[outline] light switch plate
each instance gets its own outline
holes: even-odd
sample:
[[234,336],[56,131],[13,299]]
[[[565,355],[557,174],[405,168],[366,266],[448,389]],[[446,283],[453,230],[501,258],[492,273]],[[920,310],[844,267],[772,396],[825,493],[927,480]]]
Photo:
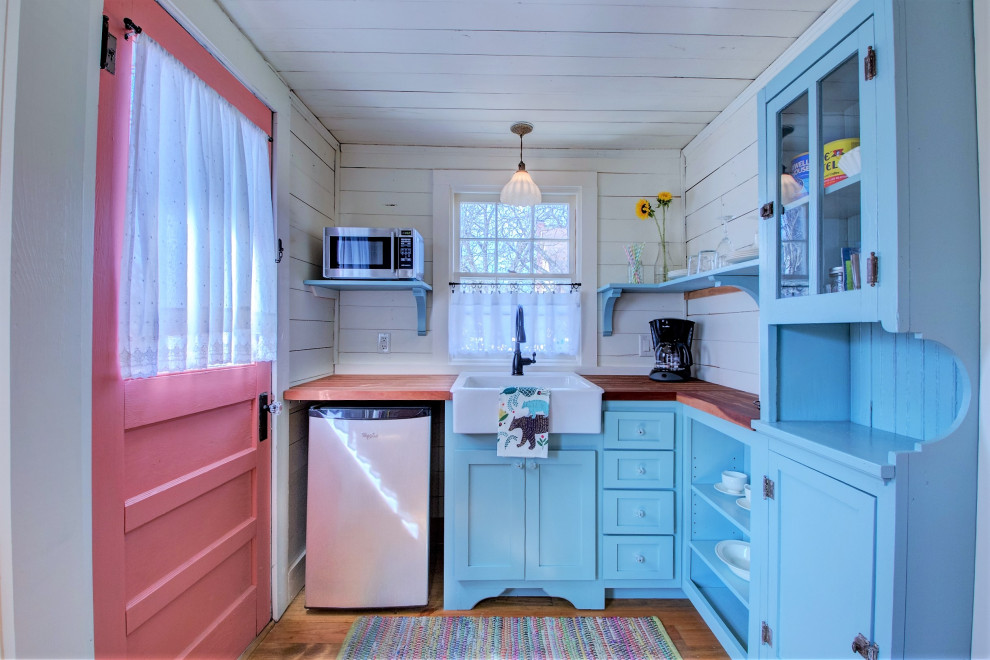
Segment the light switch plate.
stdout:
[[654,353],[652,347],[652,343],[649,335],[645,334],[639,334],[639,356],[648,357],[653,356]]

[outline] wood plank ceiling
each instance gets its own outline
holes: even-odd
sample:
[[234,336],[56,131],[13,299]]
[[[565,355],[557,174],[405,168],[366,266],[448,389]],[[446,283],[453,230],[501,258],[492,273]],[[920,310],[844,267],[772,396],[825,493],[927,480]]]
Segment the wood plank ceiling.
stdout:
[[645,149],[682,148],[826,10],[835,0],[217,0],[305,104],[341,143],[481,147],[504,147],[519,144],[508,126],[519,120],[533,122],[536,130],[525,141],[527,148]]

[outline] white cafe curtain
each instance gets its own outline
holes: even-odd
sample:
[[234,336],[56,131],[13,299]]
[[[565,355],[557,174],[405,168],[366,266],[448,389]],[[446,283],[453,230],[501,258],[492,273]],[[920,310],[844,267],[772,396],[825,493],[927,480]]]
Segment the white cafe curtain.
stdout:
[[119,343],[122,377],[128,378],[270,360],[275,358],[276,325],[274,231],[267,135],[154,41],[142,34],[134,48],[128,189],[119,298]]
[[524,326],[527,342],[521,346],[522,353],[527,356],[535,351],[538,359],[563,359],[574,358],[578,355],[580,344],[580,292],[512,292],[463,291],[458,289],[451,294],[449,314],[449,353],[452,360],[475,359],[491,359],[510,360],[514,349],[516,310],[521,304],[524,311]]

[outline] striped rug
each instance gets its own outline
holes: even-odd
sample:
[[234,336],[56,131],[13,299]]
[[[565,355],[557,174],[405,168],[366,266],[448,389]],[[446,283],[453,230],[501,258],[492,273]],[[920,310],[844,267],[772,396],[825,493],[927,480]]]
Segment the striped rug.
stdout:
[[349,631],[339,655],[338,660],[391,659],[427,660],[494,659],[558,660],[583,659],[593,660],[608,659],[644,660],[681,658],[659,620],[655,617],[449,617],[407,617],[365,616],[357,619]]

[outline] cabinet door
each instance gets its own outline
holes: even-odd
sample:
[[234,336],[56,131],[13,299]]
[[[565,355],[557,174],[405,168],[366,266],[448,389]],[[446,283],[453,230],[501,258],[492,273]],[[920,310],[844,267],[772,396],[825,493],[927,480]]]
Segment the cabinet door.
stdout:
[[493,447],[490,451],[470,450],[455,450],[454,473],[455,493],[459,494],[454,503],[454,530],[455,558],[454,575],[460,580],[523,579],[525,575],[526,458],[497,458]]
[[775,498],[770,501],[769,523],[768,622],[773,632],[771,658],[849,658],[852,642],[859,633],[873,640],[875,564],[876,498],[871,495],[779,455],[770,453],[770,474],[775,483]]
[[767,314],[767,321],[829,321],[844,322],[877,320],[877,289],[868,285],[866,259],[877,250],[876,171],[878,160],[875,125],[876,83],[864,79],[863,61],[873,43],[873,21],[869,18],[855,31],[822,56],[788,86],[766,102],[764,134],[765,144],[764,199],[773,202],[773,211],[763,228],[770,243],[765,242],[761,283],[761,314]]
[[526,480],[526,579],[576,580],[595,579],[596,573],[596,472],[594,451],[550,451],[547,459],[527,459]]

